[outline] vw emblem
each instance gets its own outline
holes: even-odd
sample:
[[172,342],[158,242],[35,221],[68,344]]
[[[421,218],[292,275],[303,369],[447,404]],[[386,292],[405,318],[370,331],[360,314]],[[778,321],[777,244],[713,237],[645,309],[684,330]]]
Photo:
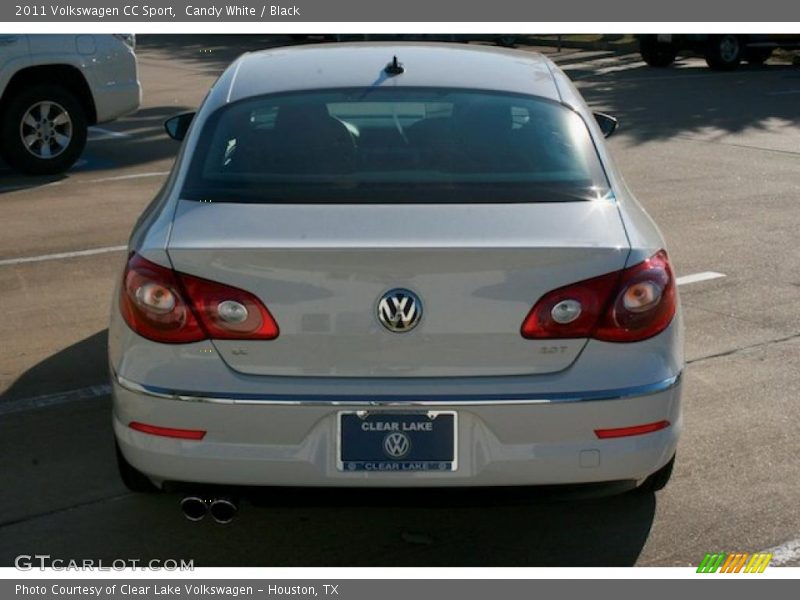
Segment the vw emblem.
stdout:
[[381,298],[378,304],[378,316],[381,323],[387,330],[399,333],[407,332],[416,327],[422,317],[422,305],[418,296],[409,290],[397,288],[386,292]]
[[394,432],[387,435],[384,439],[383,446],[385,454],[389,457],[395,459],[403,458],[410,451],[410,440],[406,434],[398,432]]

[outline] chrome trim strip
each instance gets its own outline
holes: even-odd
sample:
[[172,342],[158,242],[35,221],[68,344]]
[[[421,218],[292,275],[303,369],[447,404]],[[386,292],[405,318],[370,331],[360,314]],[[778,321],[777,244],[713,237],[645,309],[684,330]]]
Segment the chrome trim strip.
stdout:
[[607,390],[584,392],[576,392],[467,395],[433,395],[429,396],[407,395],[369,395],[367,400],[363,395],[303,395],[271,394],[234,394],[224,395],[178,391],[135,383],[121,376],[114,374],[117,383],[126,390],[158,398],[191,402],[220,404],[304,406],[447,406],[479,406],[544,404],[571,402],[617,400],[637,396],[644,396],[666,391],[679,383],[682,373],[652,384]]

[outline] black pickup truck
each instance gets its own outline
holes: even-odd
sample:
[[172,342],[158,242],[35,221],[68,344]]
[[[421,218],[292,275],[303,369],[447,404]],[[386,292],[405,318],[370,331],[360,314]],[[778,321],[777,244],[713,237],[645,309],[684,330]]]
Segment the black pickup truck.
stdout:
[[649,66],[664,67],[671,65],[680,52],[690,51],[704,56],[710,68],[720,70],[732,70],[737,68],[743,60],[751,64],[763,64],[776,48],[800,49],[800,35],[750,34],[648,34],[638,36],[642,58]]

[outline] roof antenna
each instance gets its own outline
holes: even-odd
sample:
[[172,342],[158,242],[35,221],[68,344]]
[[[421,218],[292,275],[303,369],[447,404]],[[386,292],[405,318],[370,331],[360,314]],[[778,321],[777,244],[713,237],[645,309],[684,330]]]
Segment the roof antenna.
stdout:
[[396,54],[390,63],[387,64],[384,70],[387,74],[391,76],[398,75],[404,73],[405,69],[401,62],[399,64]]

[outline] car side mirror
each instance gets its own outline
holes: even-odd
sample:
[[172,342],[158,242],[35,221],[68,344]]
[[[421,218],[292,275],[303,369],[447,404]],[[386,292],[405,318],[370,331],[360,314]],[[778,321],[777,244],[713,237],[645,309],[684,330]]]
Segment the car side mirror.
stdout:
[[610,137],[615,132],[618,127],[618,120],[610,115],[595,111],[594,116],[605,138]]
[[173,139],[179,141],[183,140],[195,115],[195,112],[184,112],[167,119],[164,123],[164,127],[167,134]]

